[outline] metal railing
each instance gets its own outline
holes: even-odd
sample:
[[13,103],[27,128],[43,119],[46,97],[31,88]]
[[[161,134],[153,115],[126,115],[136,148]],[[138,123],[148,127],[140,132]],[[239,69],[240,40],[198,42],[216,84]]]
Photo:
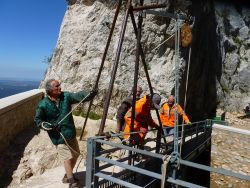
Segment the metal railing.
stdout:
[[[87,150],[86,186],[87,188],[106,187],[127,187],[134,188],[155,186],[158,187],[163,187],[167,184],[178,185],[185,187],[200,187],[204,187],[199,185],[185,181],[178,175],[180,165],[225,175],[245,180],[250,181],[250,177],[245,175],[233,172],[232,171],[220,168],[214,168],[204,165],[196,163],[190,161],[202,153],[206,148],[210,142],[212,126],[213,122],[210,120],[205,120],[207,121],[196,122],[191,125],[184,126],[184,135],[182,139],[179,135],[178,137],[179,143],[179,147],[183,146],[183,155],[177,154],[172,150],[164,150],[164,143],[161,143],[161,148],[160,153],[155,153],[156,149],[155,147],[148,149],[141,149],[134,146],[130,146],[121,144],[121,141],[116,142],[108,140],[103,136],[91,138],[88,139]],[[110,139],[117,139],[123,134],[112,134]],[[175,169],[177,173],[173,177],[173,169]],[[185,152],[185,147],[189,147],[188,152]],[[132,160],[131,166],[127,161]],[[118,158],[115,154],[122,154]],[[155,140],[151,138],[146,140],[151,141]],[[189,148],[193,146],[196,146],[191,150]],[[133,155],[127,155],[130,151]],[[169,137],[173,135],[167,135],[164,137]],[[174,144],[169,142],[166,144]],[[136,135],[136,132],[131,133]]]
[[[161,160],[164,155],[146,151],[137,148],[124,145],[117,143],[111,142],[106,140],[102,137],[97,138],[89,138],[88,140],[87,168],[86,183],[86,187],[101,187],[101,184],[106,183],[103,181],[98,181],[99,178],[105,179],[118,185],[129,187],[141,187],[131,183],[130,181],[134,182],[134,176],[132,179],[128,174],[134,172],[146,175],[160,180],[162,174],[143,169],[140,165],[135,165],[135,161],[133,161],[132,165],[127,165],[128,161],[134,158],[140,154],[147,158],[152,158],[156,159]],[[110,153],[115,151],[118,152],[120,151],[124,153],[128,153],[128,150],[132,152],[132,156],[126,155],[126,154],[116,160],[112,159],[108,157]],[[116,166],[127,170],[127,174],[125,177],[126,172],[121,170],[121,173],[113,173],[111,168]],[[114,149],[104,150],[106,151],[101,151],[103,146],[106,145],[110,146]],[[106,174],[113,174],[111,176]],[[122,179],[123,176],[126,179]]]

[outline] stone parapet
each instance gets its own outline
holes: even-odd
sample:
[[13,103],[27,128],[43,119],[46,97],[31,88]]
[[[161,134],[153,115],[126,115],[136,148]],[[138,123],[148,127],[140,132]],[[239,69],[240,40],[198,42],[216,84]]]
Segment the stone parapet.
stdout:
[[[217,168],[221,168],[245,175],[250,176],[250,131],[216,124],[213,127],[212,137],[211,160],[211,167]],[[243,188],[250,187],[250,181],[245,181],[240,179],[222,175],[221,174],[211,173],[210,187],[217,188],[229,187],[234,188]]]
[[26,128],[34,125],[34,120],[35,110],[38,103],[42,98],[44,95],[43,90],[36,89],[21,93],[0,99],[0,151],[1,151],[7,147],[12,139],[14,139],[16,135]]

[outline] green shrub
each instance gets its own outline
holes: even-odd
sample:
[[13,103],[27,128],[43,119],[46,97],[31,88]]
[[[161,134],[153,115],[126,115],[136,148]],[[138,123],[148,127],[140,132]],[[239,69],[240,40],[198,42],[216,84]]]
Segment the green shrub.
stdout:
[[76,109],[71,113],[75,116],[80,116],[81,112],[81,110],[80,109]]
[[234,43],[238,44],[240,47],[242,44],[242,42],[239,37],[233,37],[233,39]]
[[101,116],[100,115],[95,113],[96,112],[90,112],[89,114],[89,118],[95,120],[101,119]]
[[[87,112],[85,112],[80,109],[77,109],[73,111],[73,115],[78,116],[80,116],[86,118]],[[90,119],[96,120],[101,119],[101,116],[100,115],[95,113],[96,112],[90,111],[89,116]]]

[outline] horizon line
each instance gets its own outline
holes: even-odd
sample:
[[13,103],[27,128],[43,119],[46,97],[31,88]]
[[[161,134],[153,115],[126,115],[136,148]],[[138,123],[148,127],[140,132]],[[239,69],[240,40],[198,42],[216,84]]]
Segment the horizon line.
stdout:
[[15,81],[35,81],[40,82],[44,79],[43,78],[39,79],[40,78],[27,78],[23,77],[25,78],[21,77],[0,77],[0,80]]

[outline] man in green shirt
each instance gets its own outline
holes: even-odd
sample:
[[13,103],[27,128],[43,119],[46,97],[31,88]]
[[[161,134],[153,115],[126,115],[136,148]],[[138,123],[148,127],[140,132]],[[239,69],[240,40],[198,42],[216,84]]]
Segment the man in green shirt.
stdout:
[[80,154],[78,143],[76,139],[76,132],[72,114],[71,111],[71,105],[77,103],[81,102],[82,100],[87,101],[93,99],[97,93],[97,91],[92,91],[89,93],[85,91],[81,91],[76,93],[62,92],[59,81],[54,79],[51,79],[46,82],[45,88],[46,90],[46,97],[40,101],[36,110],[35,121],[37,127],[47,130],[49,136],[52,142],[56,147],[60,158],[64,161],[64,166],[66,173],[63,179],[63,183],[70,183],[70,187],[78,187],[78,183],[73,175],[73,169],[76,163],[77,159]]

